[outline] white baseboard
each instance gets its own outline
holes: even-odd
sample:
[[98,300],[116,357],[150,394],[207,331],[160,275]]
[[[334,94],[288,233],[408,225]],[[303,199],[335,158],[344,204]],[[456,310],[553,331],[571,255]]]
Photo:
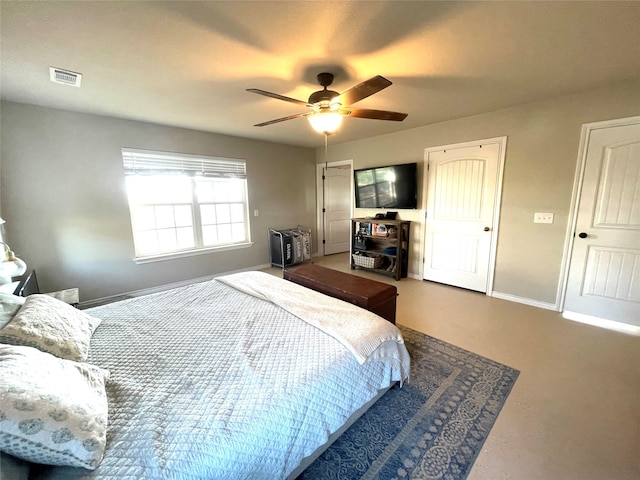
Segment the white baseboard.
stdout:
[[583,314],[569,311],[564,311],[562,314],[563,318],[574,321],[612,330],[623,333],[638,336],[640,336],[640,326],[633,325]]
[[181,287],[212,280],[213,279],[220,276],[247,271],[261,270],[270,267],[270,263],[250,267],[226,272],[217,273],[212,275],[190,279],[186,280],[144,289],[126,292],[120,294],[108,296],[84,302],[80,302],[79,307],[83,309],[106,303],[120,299],[122,297],[137,297]]
[[[542,302],[532,299],[494,291],[486,294],[492,297],[509,301],[528,305],[549,310],[555,311],[559,311],[556,305],[546,302]],[[407,277],[419,280],[424,280],[420,275],[410,273]]]
[[[607,329],[631,335],[640,336],[640,326],[632,325],[592,316],[568,311],[564,311],[561,316],[566,319]],[[498,292],[492,292],[491,296],[497,298],[515,302],[529,305],[554,311],[559,311],[556,305],[548,303],[502,293]]]
[[556,305],[551,303],[543,302],[528,298],[493,291],[488,295],[492,297],[505,300],[528,305],[536,307],[554,311],[559,311]]

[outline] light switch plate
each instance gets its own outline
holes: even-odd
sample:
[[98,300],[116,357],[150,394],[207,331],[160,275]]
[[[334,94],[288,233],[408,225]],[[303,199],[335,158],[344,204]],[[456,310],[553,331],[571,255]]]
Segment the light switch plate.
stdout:
[[534,214],[534,223],[544,223],[551,224],[553,223],[554,215],[553,213],[543,213],[537,212],[535,213]]

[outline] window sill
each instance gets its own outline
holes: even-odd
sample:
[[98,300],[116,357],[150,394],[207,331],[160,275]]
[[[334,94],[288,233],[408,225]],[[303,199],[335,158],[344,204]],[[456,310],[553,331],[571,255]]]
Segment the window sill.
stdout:
[[133,259],[136,264],[143,264],[163,261],[214,253],[247,248],[253,246],[254,242],[248,242],[244,243],[214,247],[209,247],[200,249],[164,254],[155,255],[151,256],[139,257]]

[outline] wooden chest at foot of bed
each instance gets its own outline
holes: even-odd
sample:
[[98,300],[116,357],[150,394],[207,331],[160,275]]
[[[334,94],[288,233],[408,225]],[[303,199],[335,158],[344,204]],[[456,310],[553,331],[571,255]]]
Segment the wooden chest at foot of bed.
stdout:
[[349,302],[376,314],[395,324],[397,288],[395,286],[312,264],[306,264],[286,269],[283,275],[285,279],[330,296]]

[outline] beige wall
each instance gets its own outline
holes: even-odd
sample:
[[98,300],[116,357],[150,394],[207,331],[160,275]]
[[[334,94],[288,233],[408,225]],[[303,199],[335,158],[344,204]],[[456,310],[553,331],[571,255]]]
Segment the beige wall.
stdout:
[[[324,149],[312,150],[228,136],[13,103],[2,102],[1,121],[1,216],[8,221],[7,229],[12,246],[37,271],[44,291],[79,286],[84,301],[268,263],[267,229],[303,224],[315,227],[315,164],[324,162]],[[354,142],[339,144],[339,135],[330,139],[329,161],[353,159],[354,168],[418,161],[419,165],[419,203],[424,204],[423,166],[424,148],[501,136],[508,136],[494,284],[494,292],[555,305],[582,123],[640,115],[640,81],[631,81],[596,90]],[[122,146],[128,147],[243,158],[248,162],[250,211],[260,209],[260,217],[251,217],[252,248],[141,265],[135,265],[120,153]],[[401,211],[399,217],[413,221],[410,275],[420,276],[424,210]],[[533,224],[533,212],[554,212],[554,224]],[[376,212],[360,209],[354,215],[363,216]]]
[[[583,123],[640,115],[640,80],[617,84],[596,90],[418,128],[365,140],[339,144],[339,134],[330,140],[328,161],[352,159],[355,168],[419,161],[419,174],[423,172],[424,148],[490,138],[507,136],[507,144],[494,285],[495,292],[548,304],[556,304],[561,267],[581,130]],[[402,210],[399,218],[412,221],[412,247],[410,251],[410,274],[420,276],[422,272],[420,242],[423,237],[424,210]],[[554,224],[533,224],[533,212],[554,212]],[[324,149],[317,149],[316,154],[317,163],[324,163]],[[371,215],[375,210],[356,209],[355,216]],[[425,202],[424,184],[421,177],[419,205]],[[371,120],[350,119],[344,123]]]
[[[13,248],[37,273],[43,291],[49,291],[80,286],[81,302],[89,300],[266,264],[269,260],[267,240],[268,227],[285,228],[301,224],[315,227],[315,159],[313,150],[202,132],[7,102],[1,104],[1,147],[2,169],[1,187],[2,216],[7,222],[7,230]],[[237,158],[247,160],[250,219],[253,246],[249,248],[138,265],[133,262],[134,253],[129,212],[124,186],[121,147],[126,147]],[[259,217],[253,217],[254,208],[260,211]]]

